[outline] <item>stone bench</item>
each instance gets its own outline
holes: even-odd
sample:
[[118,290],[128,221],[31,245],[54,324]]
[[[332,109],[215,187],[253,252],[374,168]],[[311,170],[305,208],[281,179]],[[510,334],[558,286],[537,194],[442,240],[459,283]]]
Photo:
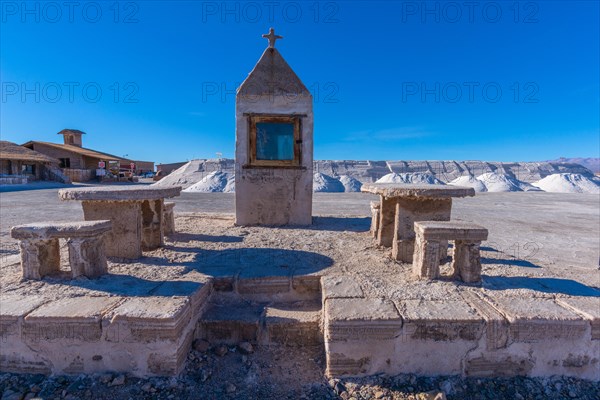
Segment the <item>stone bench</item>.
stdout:
[[487,240],[488,230],[481,226],[470,223],[455,221],[420,221],[414,223],[416,237],[415,250],[413,257],[413,272],[418,278],[434,279],[439,277],[440,253],[440,247],[448,241],[454,241],[452,266],[454,271],[454,277],[469,283],[479,282],[481,278],[480,245],[482,240]]
[[372,201],[370,205],[372,216],[371,226],[370,231],[373,237],[377,238],[377,233],[379,229],[380,216],[380,212],[381,206],[380,202]]
[[168,235],[175,233],[174,213],[174,209],[175,203],[173,202],[164,202],[163,217],[163,234]]
[[45,222],[15,226],[11,228],[11,238],[19,239],[23,279],[41,279],[47,275],[60,272],[60,254],[59,239],[65,239],[68,247],[71,274],[73,278],[83,275],[92,278],[105,274],[107,270],[107,263],[104,245],[104,235],[112,229],[111,221],[105,220],[97,221],[65,222]]

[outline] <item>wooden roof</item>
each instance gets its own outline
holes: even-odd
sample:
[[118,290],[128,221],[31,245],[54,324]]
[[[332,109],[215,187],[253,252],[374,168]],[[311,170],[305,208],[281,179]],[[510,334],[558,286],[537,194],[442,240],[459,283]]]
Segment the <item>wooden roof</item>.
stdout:
[[58,164],[59,161],[53,158],[41,153],[8,141],[0,141],[0,159],[6,160],[25,161],[35,162],[50,163],[54,163]]
[[36,144],[39,144],[55,148],[74,153],[89,157],[107,161],[125,161],[129,162],[131,160],[120,157],[77,146],[65,144],[60,144],[47,142],[37,141],[30,141],[22,145],[28,147],[32,147]]

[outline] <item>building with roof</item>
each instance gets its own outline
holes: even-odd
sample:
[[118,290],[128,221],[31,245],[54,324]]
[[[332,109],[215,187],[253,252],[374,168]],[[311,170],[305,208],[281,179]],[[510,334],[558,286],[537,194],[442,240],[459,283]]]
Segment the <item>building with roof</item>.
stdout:
[[57,159],[25,147],[6,141],[0,141],[0,183],[7,183],[11,184],[24,183],[37,180],[53,180],[69,184],[69,180],[58,167],[59,163]]
[[38,141],[30,141],[22,145],[23,146],[58,160],[60,167],[65,175],[69,176],[73,182],[83,182],[88,181],[96,177],[97,170],[103,164],[107,170],[111,165],[117,170],[125,170],[130,171],[132,162],[134,163],[136,172],[146,172],[154,169],[154,163],[146,161],[136,161],[83,147],[82,144],[82,136],[86,133],[79,130],[73,129],[64,129],[57,134],[63,135],[63,144]]

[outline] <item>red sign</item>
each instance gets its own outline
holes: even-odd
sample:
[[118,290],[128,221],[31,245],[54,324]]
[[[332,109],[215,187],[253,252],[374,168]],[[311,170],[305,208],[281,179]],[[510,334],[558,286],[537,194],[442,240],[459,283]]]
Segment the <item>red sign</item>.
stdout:
[[103,161],[99,161],[98,163],[98,167],[101,168],[105,168],[105,162]]
[[135,169],[135,163],[131,162],[130,164],[130,168],[133,169]]

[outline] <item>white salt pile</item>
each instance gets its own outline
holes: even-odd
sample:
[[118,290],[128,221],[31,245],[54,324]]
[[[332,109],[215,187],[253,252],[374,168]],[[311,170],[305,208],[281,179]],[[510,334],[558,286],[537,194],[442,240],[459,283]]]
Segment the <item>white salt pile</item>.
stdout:
[[204,176],[201,180],[189,187],[183,190],[183,192],[201,192],[205,193],[210,192],[221,192],[230,193],[234,192],[235,182],[235,178],[234,174],[220,171],[216,171]]
[[528,183],[520,181],[508,175],[494,172],[488,172],[490,173],[485,173],[477,177],[477,180],[481,181],[485,186],[488,192],[507,192],[530,191],[539,191],[540,189]]
[[345,192],[360,192],[361,186],[362,188],[362,183],[358,180],[350,176],[346,175],[340,175],[339,180],[342,184],[344,186]]
[[472,176],[465,175],[457,178],[448,183],[450,185],[469,187],[471,187],[477,192],[486,192],[487,190],[486,186],[483,182]]
[[580,174],[566,173],[562,173],[558,174],[552,174],[532,184],[547,192],[566,193],[589,193],[596,194],[600,193],[600,179],[593,177],[588,177]]
[[343,184],[339,180],[327,175],[320,173],[314,173],[313,178],[313,192],[344,192],[345,188]]
[[206,172],[201,168],[204,160],[192,160],[163,178],[152,185],[154,186],[163,187],[178,186],[182,186],[184,189],[198,182],[206,176]]
[[376,181],[376,183],[395,183],[418,184],[434,184],[445,185],[445,183],[440,180],[429,174],[421,173],[392,173],[385,175]]

